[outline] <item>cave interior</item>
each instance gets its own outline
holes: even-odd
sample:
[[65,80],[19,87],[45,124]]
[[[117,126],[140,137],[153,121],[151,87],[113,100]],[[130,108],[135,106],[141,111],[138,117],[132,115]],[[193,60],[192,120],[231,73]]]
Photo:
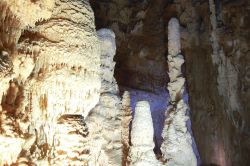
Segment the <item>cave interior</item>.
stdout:
[[245,0],[0,0],[0,166],[36,165],[129,166],[250,166],[250,12],[250,0]]

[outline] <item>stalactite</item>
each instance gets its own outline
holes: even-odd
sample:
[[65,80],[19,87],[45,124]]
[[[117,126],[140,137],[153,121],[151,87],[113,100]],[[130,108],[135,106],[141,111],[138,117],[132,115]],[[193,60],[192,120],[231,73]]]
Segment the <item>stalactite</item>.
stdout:
[[51,165],[77,165],[87,166],[90,158],[90,150],[88,144],[89,139],[88,138],[88,129],[85,122],[84,123],[84,118],[80,115],[62,115],[58,120],[58,126],[57,130],[55,134],[53,152],[51,162],[50,160]]
[[164,140],[161,149],[164,157],[166,161],[166,165],[174,165],[179,166],[177,165],[196,166],[197,164],[197,160],[193,151],[192,146],[192,141],[191,136],[187,129],[186,122],[189,118],[186,114],[188,109],[188,105],[184,102],[183,98],[183,94],[185,89],[185,79],[182,74],[181,67],[184,62],[184,58],[181,54],[180,45],[180,29],[178,20],[176,18],[172,18],[169,22],[168,27],[168,52],[169,50],[168,60],[170,83],[168,84],[168,88],[170,96],[170,104],[167,109],[166,113],[167,119],[166,117],[165,125],[163,131],[162,136]]
[[[50,17],[52,13],[55,2],[55,0],[50,0],[36,1],[35,3],[31,1],[21,0],[2,0],[1,4],[2,3],[4,3],[7,7],[2,11],[6,11],[8,10],[15,15],[16,19],[20,21],[20,26],[18,26],[22,29],[27,26],[34,27],[36,22],[41,20],[50,18]],[[16,35],[17,39],[21,36]],[[12,28],[14,27],[9,27]]]
[[10,75],[11,73],[12,68],[13,70],[13,66],[12,61],[11,61],[8,53],[4,51],[1,51],[0,54],[0,78],[7,76],[5,75]]
[[0,165],[9,165],[13,163],[15,163],[18,158],[19,154],[22,150],[25,140],[23,137],[22,139],[20,135],[18,132],[15,119],[9,114],[8,114],[6,110],[3,110],[1,106],[0,107],[0,131],[1,135],[0,136],[0,152],[1,150],[0,157]]

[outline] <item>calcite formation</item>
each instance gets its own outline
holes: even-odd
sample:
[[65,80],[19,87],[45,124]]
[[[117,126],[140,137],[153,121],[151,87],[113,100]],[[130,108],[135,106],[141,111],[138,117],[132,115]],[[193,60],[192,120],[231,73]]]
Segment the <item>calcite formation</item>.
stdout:
[[[195,165],[246,166],[250,165],[249,152],[250,116],[250,87],[249,48],[250,0],[233,0],[137,0],[89,0],[95,12],[95,17],[88,0],[0,0],[0,165],[87,165],[91,166],[170,165]],[[166,117],[164,128],[162,133],[163,122]],[[196,151],[194,139],[198,146]],[[167,84],[169,93],[165,91]],[[166,116],[163,116],[167,106]],[[192,137],[191,125],[194,132]],[[131,123],[133,113],[135,117]]]
[[86,121],[89,127],[90,135],[91,158],[89,164],[99,166],[103,165],[112,166],[121,165],[122,161],[122,126],[121,122],[122,118],[121,100],[118,94],[118,90],[116,82],[113,76],[114,68],[115,63],[113,62],[113,58],[116,52],[115,37],[114,33],[108,29],[101,29],[97,32],[100,43],[101,57],[101,82],[100,99],[98,103],[87,118]]
[[[16,147],[14,151],[10,150],[1,155],[1,165],[15,163],[21,157],[38,165],[53,165],[70,163],[80,165],[86,165],[89,159],[83,155],[89,151],[84,149],[87,135],[84,128],[84,119],[99,100],[101,84],[100,73],[100,52],[99,41],[95,31],[94,16],[88,1],[71,1],[58,0],[54,1],[46,1],[35,3],[30,2],[12,1],[3,2],[5,10],[15,14],[16,20],[20,22],[20,30],[24,29],[28,25],[34,28],[26,30],[19,41],[17,49],[18,54],[11,58],[3,51],[1,57],[2,71],[1,92],[6,94],[2,100],[1,127],[4,133],[8,133],[12,132],[11,137],[5,144],[1,144],[1,149],[6,147],[7,143],[10,149]],[[29,7],[34,11],[35,15],[27,14]],[[3,72],[13,70],[13,74],[9,76]],[[11,94],[14,101],[9,102],[7,97]],[[2,135],[7,141],[9,136]],[[13,68],[11,63],[9,59],[13,59]],[[66,142],[72,142],[72,144],[67,146]],[[11,78],[14,82],[8,85]],[[4,86],[10,91],[4,91]],[[40,18],[47,19],[40,22]],[[11,90],[13,84],[15,90]],[[20,96],[16,100],[14,96]],[[21,2],[24,7],[22,11]],[[11,145],[11,141],[16,143]],[[77,148],[82,145],[82,149]]]
[[129,153],[130,145],[130,133],[129,128],[132,118],[132,113],[131,102],[130,93],[127,91],[125,91],[122,97],[122,124],[121,122],[122,128],[122,142],[123,146],[122,153],[123,151],[122,158],[122,165],[124,166],[129,165],[128,157]]
[[10,59],[8,52],[2,51],[0,55],[0,60],[1,58],[0,63],[0,73],[1,73],[0,77],[5,77],[6,75],[10,75],[13,65],[11,60]]
[[[225,102],[228,103],[226,112],[229,118],[231,119],[235,126],[241,130],[241,128],[244,128],[245,122],[246,121],[243,121],[239,122],[237,118],[236,120],[232,113],[233,111],[235,115],[236,114],[241,117],[243,113],[243,109],[238,99],[237,86],[238,79],[238,75],[236,67],[234,67],[231,61],[228,61],[224,52],[223,46],[219,45],[218,24],[216,14],[216,6],[214,2],[215,1],[210,0],[209,3],[209,8],[211,13],[210,17],[211,27],[212,25],[211,37],[212,47],[213,51],[211,55],[213,63],[213,64],[217,66],[218,73],[217,80],[218,85],[217,87],[220,95],[224,97]],[[226,77],[224,76],[227,75]]]
[[185,88],[185,79],[182,74],[181,67],[184,62],[183,56],[181,55],[180,36],[180,31],[179,22],[176,18],[172,18],[169,22],[168,27],[168,44],[169,56],[168,54],[169,73],[170,81],[168,85],[169,95],[170,93],[170,104],[167,109],[166,115],[167,115],[163,131],[162,136],[164,140],[161,148],[163,156],[166,160],[166,165],[174,165],[179,166],[177,165],[196,166],[197,164],[197,160],[192,147],[192,141],[191,136],[187,129],[186,122],[189,117],[187,116],[188,106],[184,101],[183,96]]
[[[95,31],[95,27],[93,21],[94,17],[88,2],[74,1],[62,1],[58,0],[55,4],[51,18],[36,26],[35,30],[30,32],[23,36],[19,50],[25,55],[33,55],[27,51],[27,47],[34,51],[34,47],[39,49],[39,53],[36,57],[35,65],[32,73],[33,77],[29,78],[24,85],[25,89],[24,94],[24,102],[20,111],[21,115],[27,108],[30,112],[29,119],[29,124],[25,132],[32,134],[37,134],[40,139],[36,142],[37,146],[48,146],[47,153],[53,152],[57,128],[61,126],[57,122],[59,118],[65,114],[74,115],[81,115],[85,118],[91,109],[96,105],[99,99],[100,79],[99,73],[100,57],[98,39]],[[34,160],[43,158],[40,154],[39,148],[33,152]],[[45,155],[49,160],[54,158],[54,153]],[[32,34],[40,36],[33,42]],[[73,134],[71,139],[74,140]],[[70,148],[74,149],[74,145]]]
[[150,110],[150,106],[148,102],[146,101],[141,101],[136,103],[135,113],[134,118],[132,122],[131,133],[131,146],[129,154],[130,159],[130,165],[133,166],[160,166],[161,164],[157,159],[156,161],[155,153],[154,155],[153,149],[155,145],[153,139],[154,132],[152,119]]
[[58,126],[54,139],[54,146],[53,153],[54,157],[51,162],[51,165],[78,165],[87,166],[90,158],[90,150],[88,145],[87,147],[87,142],[89,141],[88,136],[89,132],[86,124],[84,121],[84,117],[81,115],[69,115],[65,114],[58,119]]
[[116,93],[118,92],[118,87],[115,79],[114,76],[115,63],[113,60],[114,57],[116,53],[116,46],[115,35],[113,31],[112,30],[103,28],[103,29],[98,30],[97,32],[101,47],[100,46],[101,54],[101,76],[102,80],[101,87],[101,93],[109,92]]

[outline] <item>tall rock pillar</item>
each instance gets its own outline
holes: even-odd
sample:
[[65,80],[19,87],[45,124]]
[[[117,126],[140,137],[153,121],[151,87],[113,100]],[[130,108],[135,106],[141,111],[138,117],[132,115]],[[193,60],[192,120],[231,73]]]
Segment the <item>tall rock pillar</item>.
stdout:
[[185,83],[185,79],[182,74],[181,67],[184,62],[184,58],[181,54],[180,35],[179,23],[176,18],[172,18],[169,22],[168,27],[168,53],[169,51],[168,59],[169,73],[170,81],[168,84],[168,88],[170,96],[170,103],[167,109],[167,117],[163,131],[162,136],[164,140],[162,145],[161,150],[166,161],[166,165],[173,165],[177,166],[181,165],[190,166],[197,166],[197,160],[194,152],[192,148],[192,139],[185,122],[190,118],[186,115],[189,108],[184,99]]

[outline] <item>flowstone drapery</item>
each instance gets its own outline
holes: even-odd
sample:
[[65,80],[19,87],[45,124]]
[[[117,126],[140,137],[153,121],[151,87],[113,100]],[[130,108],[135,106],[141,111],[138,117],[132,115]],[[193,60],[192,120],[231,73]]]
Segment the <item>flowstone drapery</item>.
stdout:
[[[36,134],[37,139],[34,150],[30,154],[35,162],[40,162],[40,160],[51,161],[61,153],[54,152],[55,138],[60,135],[65,131],[57,129],[63,125],[58,124],[58,119],[65,115],[79,115],[86,117],[91,109],[97,104],[99,97],[99,92],[101,80],[99,75],[100,69],[100,52],[97,35],[95,31],[94,18],[93,13],[87,1],[72,1],[56,0],[51,18],[38,24],[34,30],[26,32],[23,36],[18,48],[25,55],[33,54],[26,48],[35,48],[40,51],[35,57],[32,75],[24,84],[24,100],[20,109],[20,114],[24,114],[27,110],[31,113],[28,115],[29,123],[24,131],[32,135]],[[74,146],[66,148],[64,153],[72,151]],[[73,141],[77,134],[75,135],[70,135]],[[82,144],[80,139],[75,139],[79,144]],[[38,147],[43,147],[42,150],[45,155],[41,155],[41,148]],[[73,162],[74,157],[70,158]],[[67,164],[68,158],[65,162]]]
[[[0,156],[0,165],[23,162],[27,162],[39,165],[75,164],[86,165],[89,159],[89,152],[85,150],[88,134],[87,126],[83,125],[86,117],[99,101],[101,84],[100,73],[100,50],[99,41],[95,29],[94,18],[94,14],[87,0],[83,1],[75,0],[62,0],[37,2],[19,1],[12,0],[1,2],[6,15],[16,15],[12,19],[14,23],[3,26],[10,32],[15,31],[10,35],[15,35],[12,40],[8,40],[2,39],[1,48],[10,45],[18,46],[14,48],[7,48],[10,54],[8,56],[3,50],[0,57],[1,63],[1,79],[0,83],[1,87],[1,95],[4,94],[2,102],[1,121],[2,136],[5,143],[0,145],[0,149],[4,148],[9,149],[6,153]],[[29,24],[31,28],[25,30],[20,38],[21,33]],[[64,143],[72,141],[75,143],[69,145]],[[8,76],[3,72],[11,71]],[[8,138],[8,133],[11,133],[11,139]],[[7,62],[12,61],[13,67]],[[7,41],[13,41],[9,45]],[[47,19],[42,21],[40,18]],[[34,14],[28,13],[34,11]],[[79,149],[78,146],[83,147]]]

